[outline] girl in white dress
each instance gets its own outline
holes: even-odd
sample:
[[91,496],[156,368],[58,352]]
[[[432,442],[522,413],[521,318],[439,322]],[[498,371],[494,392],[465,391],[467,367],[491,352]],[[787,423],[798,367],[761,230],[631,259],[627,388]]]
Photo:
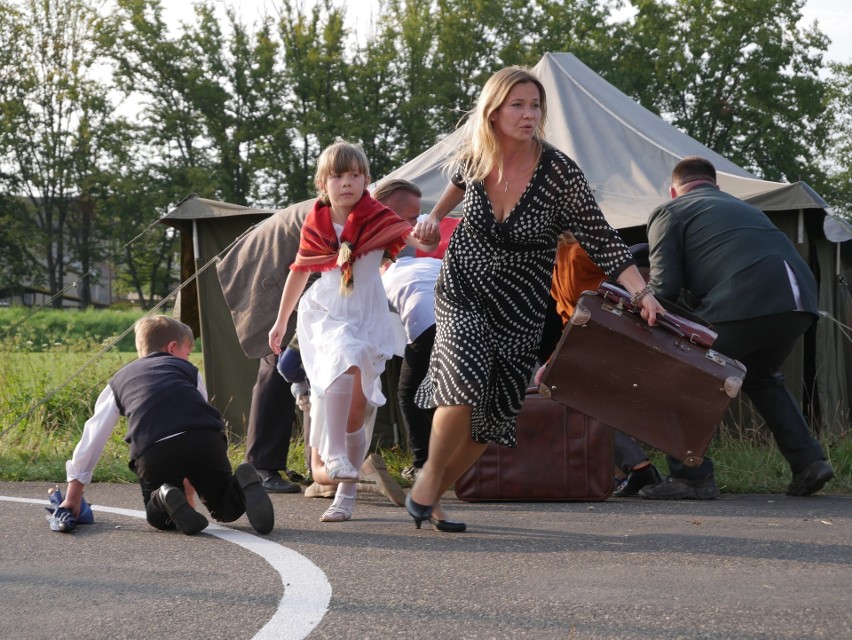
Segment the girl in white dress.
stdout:
[[[302,229],[299,251],[286,280],[276,321],[269,333],[269,345],[274,353],[279,354],[287,323],[298,301],[298,340],[312,395],[310,443],[312,450],[312,476],[320,484],[338,484],[335,500],[320,520],[341,521],[352,518],[358,470],[368,451],[377,407],[385,403],[380,378],[388,358],[404,352],[405,336],[394,329],[379,271],[385,253],[393,257],[406,244],[425,251],[434,250],[441,236],[431,231],[415,238],[410,225],[369,195],[366,188],[370,181],[369,163],[361,147],[341,140],[324,150],[318,159],[315,181],[319,196]],[[321,276],[302,297],[310,272],[321,272]]]

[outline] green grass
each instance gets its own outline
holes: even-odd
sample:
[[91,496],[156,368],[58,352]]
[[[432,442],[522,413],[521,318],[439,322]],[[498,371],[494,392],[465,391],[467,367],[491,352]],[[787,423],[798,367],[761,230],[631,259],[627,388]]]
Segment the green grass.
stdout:
[[[712,458],[715,468],[715,477],[720,490],[725,493],[757,493],[778,494],[784,492],[791,479],[791,473],[788,465],[771,439],[767,439],[762,433],[742,437],[729,435],[723,429],[714,439],[707,453]],[[822,445],[828,460],[834,469],[836,477],[821,491],[834,494],[852,494],[852,439],[847,435],[822,439]],[[656,451],[649,451],[651,458],[665,476],[667,468],[664,456]]]
[[[0,350],[3,365],[0,369],[0,481],[65,482],[65,462],[71,455],[100,392],[115,370],[136,357],[131,340],[123,339],[119,347],[103,351],[104,346],[141,316],[141,312],[113,311],[74,312],[49,310],[40,312],[17,327],[9,329],[26,314],[20,309],[0,309]],[[724,493],[782,493],[790,479],[789,469],[765,429],[741,429],[742,435],[723,429],[714,439],[709,452],[716,465],[716,479]],[[823,439],[823,445],[837,476],[824,490],[828,493],[852,494],[852,437],[847,433]],[[108,444],[95,472],[94,480],[100,482],[135,482],[135,476],[128,468],[127,444],[123,441],[124,425],[120,424]],[[404,487],[409,485],[401,476],[401,471],[412,462],[408,451],[397,446],[380,450],[390,472]],[[302,443],[295,437],[290,450],[289,463],[291,469],[306,475]],[[234,466],[242,461],[245,449],[244,440],[234,435],[229,457]],[[662,456],[651,450],[653,460],[664,473],[666,466]],[[203,364],[197,348],[191,359],[200,368]]]

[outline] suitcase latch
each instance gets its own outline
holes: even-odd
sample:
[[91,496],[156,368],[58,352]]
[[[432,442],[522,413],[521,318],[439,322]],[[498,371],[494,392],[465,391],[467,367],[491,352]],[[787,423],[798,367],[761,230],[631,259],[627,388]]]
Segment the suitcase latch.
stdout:
[[705,357],[710,360],[721,366],[725,366],[725,361],[723,357],[718,353],[711,349],[709,349],[706,353]]
[[614,315],[619,316],[623,315],[622,309],[623,307],[620,301],[616,307],[611,304],[605,302],[602,306],[603,310],[611,313]]

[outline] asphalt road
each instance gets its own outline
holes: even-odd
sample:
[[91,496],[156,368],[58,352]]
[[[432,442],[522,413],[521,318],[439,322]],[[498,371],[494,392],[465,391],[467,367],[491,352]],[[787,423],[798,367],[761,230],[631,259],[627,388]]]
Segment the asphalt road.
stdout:
[[658,502],[622,498],[600,503],[470,504],[446,497],[447,511],[470,526],[465,534],[442,534],[425,527],[418,532],[407,514],[378,495],[359,496],[353,521],[321,524],[319,517],[330,501],[294,495],[273,495],[277,524],[270,536],[256,536],[244,518],[193,537],[153,530],[142,518],[141,496],[136,485],[94,484],[86,491],[97,521],[70,534],[51,532],[46,521],[47,483],[0,483],[0,639],[84,638],[94,640],[157,638],[196,639],[303,638],[336,640],[377,638],[696,639],[852,639],[852,496],[727,495],[710,502]]

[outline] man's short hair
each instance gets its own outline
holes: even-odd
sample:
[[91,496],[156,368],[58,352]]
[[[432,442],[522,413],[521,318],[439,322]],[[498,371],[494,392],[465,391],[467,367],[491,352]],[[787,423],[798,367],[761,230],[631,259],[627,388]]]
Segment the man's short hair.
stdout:
[[144,357],[158,351],[164,352],[172,341],[191,344],[194,340],[192,329],[187,325],[171,317],[163,315],[145,316],[137,321],[134,326],[136,350],[139,357]]
[[376,200],[381,201],[396,191],[401,190],[412,194],[419,198],[422,198],[422,190],[414,183],[404,179],[392,179],[382,183],[373,190],[372,197]]
[[672,174],[672,186],[683,185],[698,180],[710,180],[716,184],[716,169],[710,161],[698,156],[691,156],[683,159],[674,167]]

